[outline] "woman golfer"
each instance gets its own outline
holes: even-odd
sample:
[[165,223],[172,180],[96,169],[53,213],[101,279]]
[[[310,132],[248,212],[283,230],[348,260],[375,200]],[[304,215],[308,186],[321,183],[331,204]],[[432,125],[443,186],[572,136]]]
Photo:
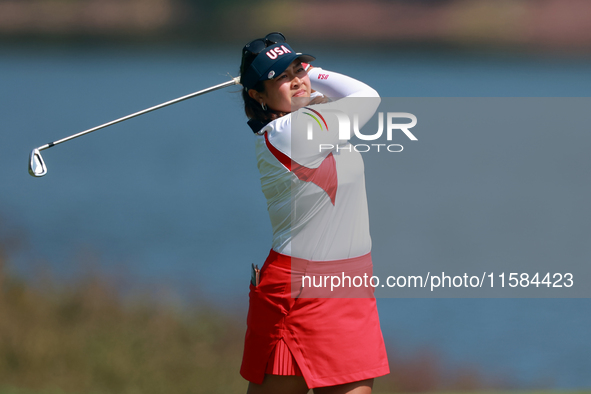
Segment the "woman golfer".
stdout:
[[296,53],[279,33],[272,33],[263,38],[252,41],[243,48],[240,72],[245,111],[256,137],[256,153],[262,189],[267,201],[273,232],[272,249],[261,270],[253,268],[245,345],[241,373],[249,382],[248,394],[271,393],[275,394],[306,393],[311,389],[316,393],[371,393],[374,378],[390,373],[372,286],[366,282],[371,275],[371,244],[362,157],[348,142],[347,127],[361,127],[374,115],[380,100],[377,92],[365,84],[341,74],[307,66],[315,57]]

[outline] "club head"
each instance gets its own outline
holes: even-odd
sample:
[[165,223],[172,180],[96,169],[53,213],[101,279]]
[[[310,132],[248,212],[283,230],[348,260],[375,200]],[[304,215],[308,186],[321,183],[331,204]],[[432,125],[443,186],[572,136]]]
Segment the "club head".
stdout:
[[38,177],[42,177],[47,173],[47,169],[39,150],[35,149],[30,153],[29,162],[29,172],[31,176]]

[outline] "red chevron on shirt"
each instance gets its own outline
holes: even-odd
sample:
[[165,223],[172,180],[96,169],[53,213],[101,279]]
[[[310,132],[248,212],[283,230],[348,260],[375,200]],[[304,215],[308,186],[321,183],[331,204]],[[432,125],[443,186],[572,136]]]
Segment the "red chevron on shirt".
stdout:
[[295,174],[301,181],[314,183],[326,192],[334,207],[336,200],[336,194],[338,186],[338,181],[336,167],[336,162],[332,152],[327,155],[319,167],[315,168],[309,168],[295,162],[282,152],[277,149],[269,142],[267,134],[265,132],[265,142],[268,149],[278,161],[282,163],[287,169]]

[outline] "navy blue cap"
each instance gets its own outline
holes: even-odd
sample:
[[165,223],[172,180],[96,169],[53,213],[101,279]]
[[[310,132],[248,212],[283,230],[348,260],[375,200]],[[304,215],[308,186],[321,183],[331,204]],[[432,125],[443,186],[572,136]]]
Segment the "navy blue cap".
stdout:
[[304,62],[309,62],[315,60],[315,57],[307,54],[298,54],[286,43],[277,43],[266,48],[260,53],[256,57],[248,68],[241,77],[240,82],[247,90],[252,88],[260,81],[271,79],[285,71],[290,64],[297,58]]

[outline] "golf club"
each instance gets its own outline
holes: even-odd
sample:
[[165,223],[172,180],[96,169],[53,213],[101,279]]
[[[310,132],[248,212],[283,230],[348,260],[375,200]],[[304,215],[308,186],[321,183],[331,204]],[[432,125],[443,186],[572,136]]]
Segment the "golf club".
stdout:
[[43,177],[47,172],[47,168],[41,155],[40,151],[44,150],[81,136],[98,130],[150,112],[194,97],[223,88],[238,84],[240,83],[240,77],[236,77],[229,81],[203,90],[201,90],[181,97],[143,110],[123,117],[67,137],[41,146],[32,150],[29,156],[29,173],[35,177]]

